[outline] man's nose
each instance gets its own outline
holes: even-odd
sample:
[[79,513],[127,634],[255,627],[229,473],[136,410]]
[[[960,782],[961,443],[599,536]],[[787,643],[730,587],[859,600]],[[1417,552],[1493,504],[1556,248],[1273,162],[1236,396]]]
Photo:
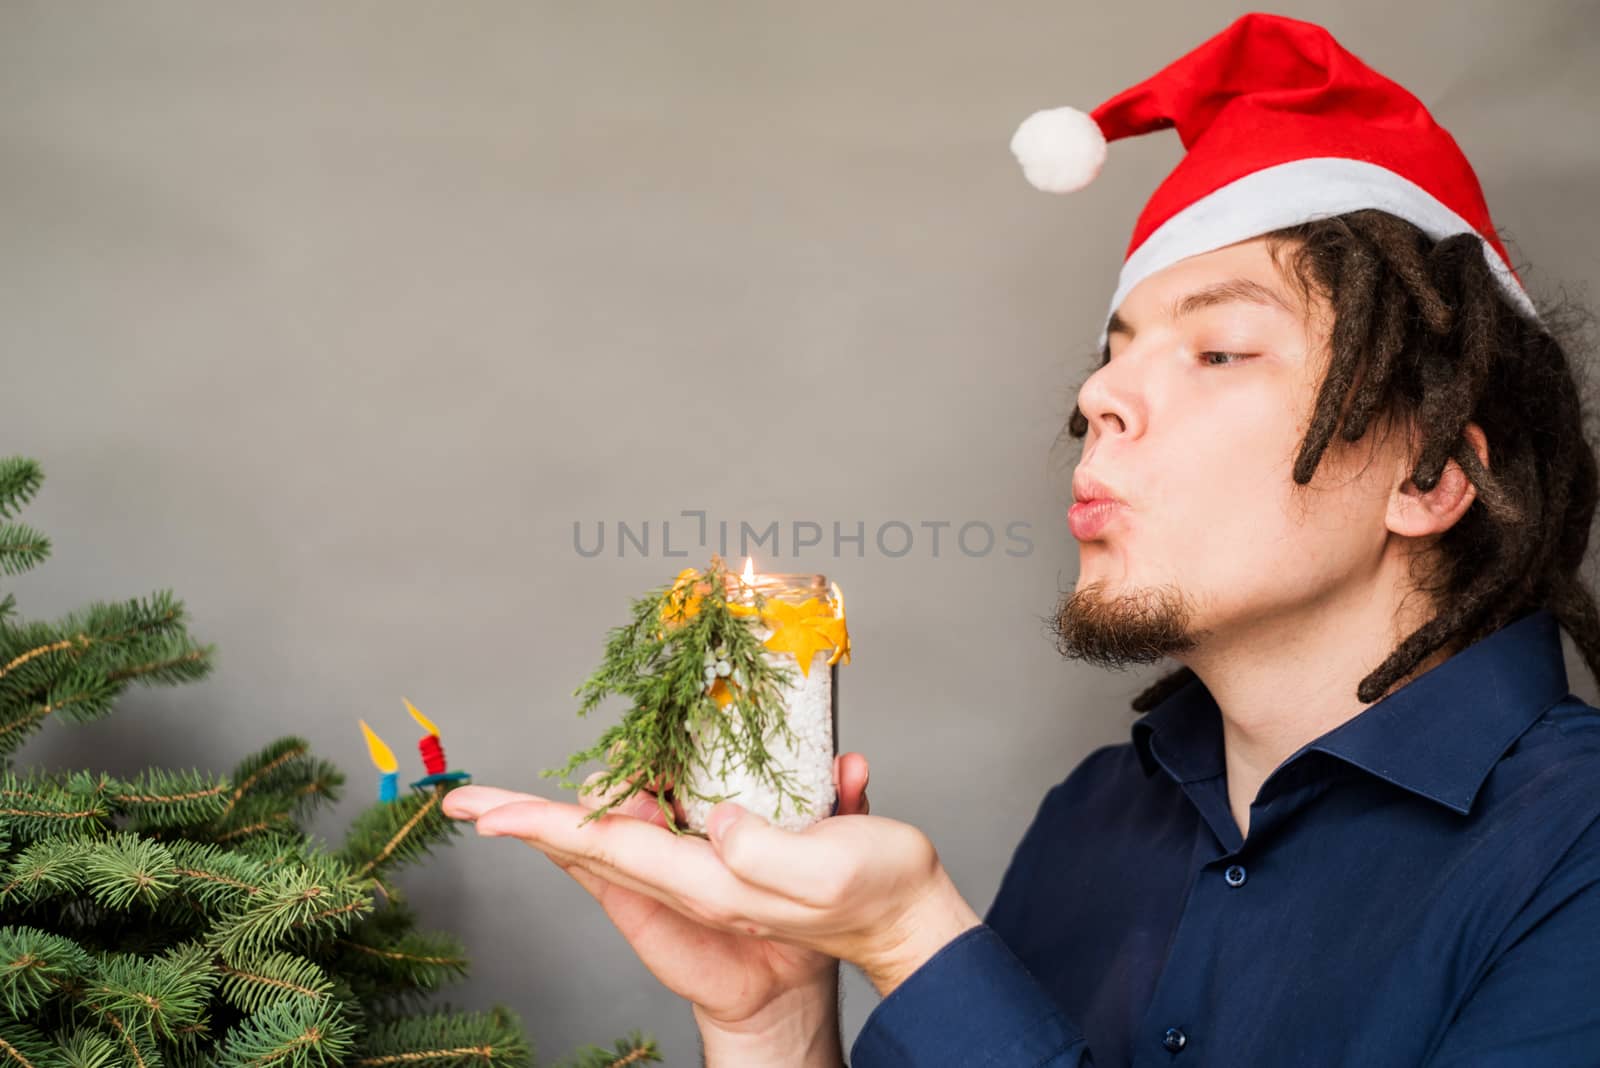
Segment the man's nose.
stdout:
[[1128,432],[1135,414],[1138,399],[1133,396],[1133,388],[1120,380],[1120,367],[1115,373],[1109,364],[1098,369],[1079,390],[1078,405],[1088,424],[1088,437],[1092,440],[1104,435],[1119,435]]

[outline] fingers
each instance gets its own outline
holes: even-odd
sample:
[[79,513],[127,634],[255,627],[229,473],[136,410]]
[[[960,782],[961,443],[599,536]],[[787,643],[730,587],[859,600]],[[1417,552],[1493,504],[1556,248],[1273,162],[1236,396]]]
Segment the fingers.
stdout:
[[837,815],[869,814],[870,806],[865,793],[869,774],[868,760],[862,753],[850,752],[836,755],[834,769],[834,778],[838,795]]
[[646,879],[637,878],[592,858],[557,854],[550,857],[604,905],[607,893],[626,892],[665,907],[700,924],[726,929],[736,919],[731,915],[721,915],[694,899],[683,896]]
[[477,820],[477,831],[484,836],[508,836],[520,838],[548,853],[575,858],[622,873],[656,879],[664,886],[690,888],[697,884],[729,886],[732,882],[703,839],[675,835],[661,826],[649,826],[637,818],[614,818],[615,812],[584,824],[581,808],[555,803],[513,803],[492,809]]
[[441,810],[446,816],[456,819],[476,819],[485,812],[500,805],[515,802],[539,802],[547,800],[536,795],[481,785],[463,785],[448,792],[441,805]]
[[[447,817],[460,820],[477,820],[489,811],[504,805],[516,803],[533,803],[552,804],[551,800],[531,794],[482,785],[465,785],[451,790],[442,802],[441,810]],[[654,794],[641,792],[616,806],[610,811],[666,827],[666,817]],[[615,784],[611,789],[598,794],[589,789],[602,772],[595,772],[581,784],[578,796],[579,805],[590,811],[600,808],[612,797],[624,792],[629,788],[624,784]],[[680,826],[684,818],[680,811],[677,816]]]
[[807,832],[792,832],[773,825],[765,818],[730,800],[716,804],[707,818],[710,840],[723,865],[741,881],[808,907],[827,907],[833,905],[840,862],[836,846],[832,847]]
[[698,838],[680,836],[637,819],[604,817],[582,825],[580,807],[551,802],[538,804],[515,802],[494,808],[477,821],[479,834],[516,837],[552,856],[564,867],[571,862],[611,883],[642,893],[678,911],[721,927],[732,916],[761,916],[793,921],[799,906],[744,884],[718,857],[710,844]]

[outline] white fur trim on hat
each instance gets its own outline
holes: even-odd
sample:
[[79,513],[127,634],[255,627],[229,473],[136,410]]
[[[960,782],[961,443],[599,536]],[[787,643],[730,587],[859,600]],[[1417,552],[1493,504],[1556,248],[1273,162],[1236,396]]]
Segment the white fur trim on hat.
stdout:
[[1099,174],[1107,155],[1107,143],[1098,123],[1088,114],[1076,108],[1064,106],[1034,112],[1019,125],[1010,142],[1011,150],[1021,164],[1027,180],[1036,187],[1047,192],[1068,193],[1084,188]]
[[[1426,190],[1391,170],[1365,161],[1334,157],[1309,157],[1267,167],[1244,176],[1189,204],[1155,229],[1125,261],[1107,311],[1107,318],[1140,281],[1180,260],[1246,240],[1286,226],[1364,208],[1378,208],[1414,224],[1435,240],[1458,233],[1476,232],[1468,222]],[[1487,264],[1503,290],[1524,317],[1536,323],[1540,321],[1532,300],[1488,241],[1481,241]],[[1103,325],[1096,344],[1103,350],[1108,336]]]

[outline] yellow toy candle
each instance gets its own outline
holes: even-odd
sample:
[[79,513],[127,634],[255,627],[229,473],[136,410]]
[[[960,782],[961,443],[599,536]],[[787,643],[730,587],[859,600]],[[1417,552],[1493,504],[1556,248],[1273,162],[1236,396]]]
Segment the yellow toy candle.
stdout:
[[364,720],[358,720],[365,737],[370,756],[374,764],[382,774],[379,783],[378,798],[379,802],[391,802],[397,799],[397,777],[398,763],[392,750],[367,724]]

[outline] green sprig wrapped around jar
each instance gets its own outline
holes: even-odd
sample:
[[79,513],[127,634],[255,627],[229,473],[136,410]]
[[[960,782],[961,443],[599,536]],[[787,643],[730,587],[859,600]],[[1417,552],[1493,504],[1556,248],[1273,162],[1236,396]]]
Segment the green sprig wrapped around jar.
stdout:
[[597,797],[621,786],[606,804],[585,816],[585,823],[657,784],[667,787],[654,795],[670,830],[704,836],[711,807],[729,799],[783,827],[797,831],[831,814],[835,804],[832,764],[836,746],[837,664],[849,662],[849,642],[841,592],[821,575],[754,575],[747,560],[745,575],[731,575],[718,555],[704,572],[685,568],[673,583],[632,602],[632,621],[609,632],[602,663],[576,691],[582,717],[613,693],[629,698],[632,708],[592,746],[572,755],[564,766],[541,774],[562,776],[562,787],[579,788],[568,776],[591,759],[609,763],[589,788]]

